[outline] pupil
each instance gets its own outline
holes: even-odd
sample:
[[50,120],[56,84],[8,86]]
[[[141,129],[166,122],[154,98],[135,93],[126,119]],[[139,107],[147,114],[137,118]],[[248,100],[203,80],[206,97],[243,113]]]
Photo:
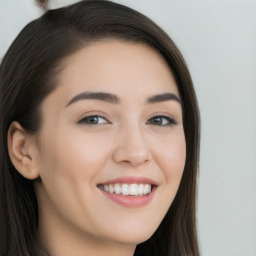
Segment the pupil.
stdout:
[[162,119],[159,117],[155,117],[153,121],[154,121],[155,124],[161,124],[162,123]]
[[89,117],[88,119],[88,123],[97,123],[98,119],[97,117],[93,116],[94,117]]

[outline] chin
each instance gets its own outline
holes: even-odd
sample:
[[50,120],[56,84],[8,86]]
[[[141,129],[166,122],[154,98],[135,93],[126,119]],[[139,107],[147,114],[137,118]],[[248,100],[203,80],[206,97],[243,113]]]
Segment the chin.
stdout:
[[157,230],[155,229],[148,229],[146,228],[138,230],[139,229],[133,228],[135,229],[130,228],[126,233],[125,229],[120,232],[115,232],[113,235],[113,233],[108,237],[112,237],[112,239],[119,243],[126,244],[132,244],[137,245],[144,242],[150,238],[154,233]]

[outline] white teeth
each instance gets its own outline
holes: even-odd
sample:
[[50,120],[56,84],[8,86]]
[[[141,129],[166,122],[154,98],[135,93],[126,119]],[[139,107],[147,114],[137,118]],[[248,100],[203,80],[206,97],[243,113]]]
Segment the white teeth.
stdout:
[[151,185],[147,184],[145,184],[144,189],[144,194],[147,194],[151,192]]
[[139,191],[138,190],[139,195],[143,195],[144,193],[144,185],[142,184],[140,184],[138,189]]
[[138,185],[136,184],[131,184],[130,187],[130,195],[134,195],[134,196],[138,195]]
[[129,195],[130,193],[130,189],[128,185],[127,184],[123,184],[122,187],[122,195]]
[[126,196],[130,195],[131,196],[141,196],[149,194],[151,191],[151,184],[134,184],[136,183],[130,184],[125,184],[116,183],[118,184],[101,185],[97,186],[101,189],[105,191],[110,193],[121,194]]
[[[114,193],[115,191],[113,185],[109,185],[110,186],[107,185],[105,186],[108,186],[108,192],[110,193]],[[105,187],[104,185],[104,190],[105,188]],[[106,191],[107,191],[107,190],[106,189]]]
[[121,194],[122,190],[120,185],[119,184],[115,184],[114,188],[115,190],[116,195],[117,194]]
[[109,188],[109,186],[108,185],[104,185],[104,190],[108,192]]

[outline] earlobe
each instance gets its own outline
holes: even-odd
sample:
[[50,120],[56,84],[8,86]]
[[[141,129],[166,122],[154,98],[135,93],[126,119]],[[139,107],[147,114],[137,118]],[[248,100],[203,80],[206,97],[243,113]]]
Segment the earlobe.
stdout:
[[10,158],[14,166],[19,173],[26,178],[31,180],[35,179],[39,177],[39,174],[37,170],[35,160],[33,156],[30,152],[31,142],[31,137],[32,135],[27,133],[18,122],[15,121],[11,123],[11,124],[8,131],[8,150]]

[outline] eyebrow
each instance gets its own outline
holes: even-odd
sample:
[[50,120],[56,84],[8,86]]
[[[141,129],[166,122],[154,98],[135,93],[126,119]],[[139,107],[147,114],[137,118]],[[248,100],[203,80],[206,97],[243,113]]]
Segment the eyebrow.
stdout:
[[164,93],[162,94],[155,95],[151,97],[150,96],[147,100],[147,103],[156,103],[166,101],[173,100],[179,103],[181,103],[181,102],[180,98],[176,95],[172,93]]
[[112,104],[116,104],[120,103],[120,101],[119,97],[113,94],[102,92],[83,92],[73,97],[66,106],[66,107],[78,101],[83,100],[98,100],[107,102]]
[[[120,98],[116,95],[110,93],[102,92],[83,92],[73,97],[66,106],[66,107],[72,104],[81,100],[98,100],[107,102],[115,105],[120,103],[121,102]],[[166,101],[173,100],[179,103],[181,103],[181,102],[180,98],[176,95],[172,93],[162,93],[164,94],[159,94],[149,97],[146,101],[147,105],[149,103],[155,103],[162,102]]]

